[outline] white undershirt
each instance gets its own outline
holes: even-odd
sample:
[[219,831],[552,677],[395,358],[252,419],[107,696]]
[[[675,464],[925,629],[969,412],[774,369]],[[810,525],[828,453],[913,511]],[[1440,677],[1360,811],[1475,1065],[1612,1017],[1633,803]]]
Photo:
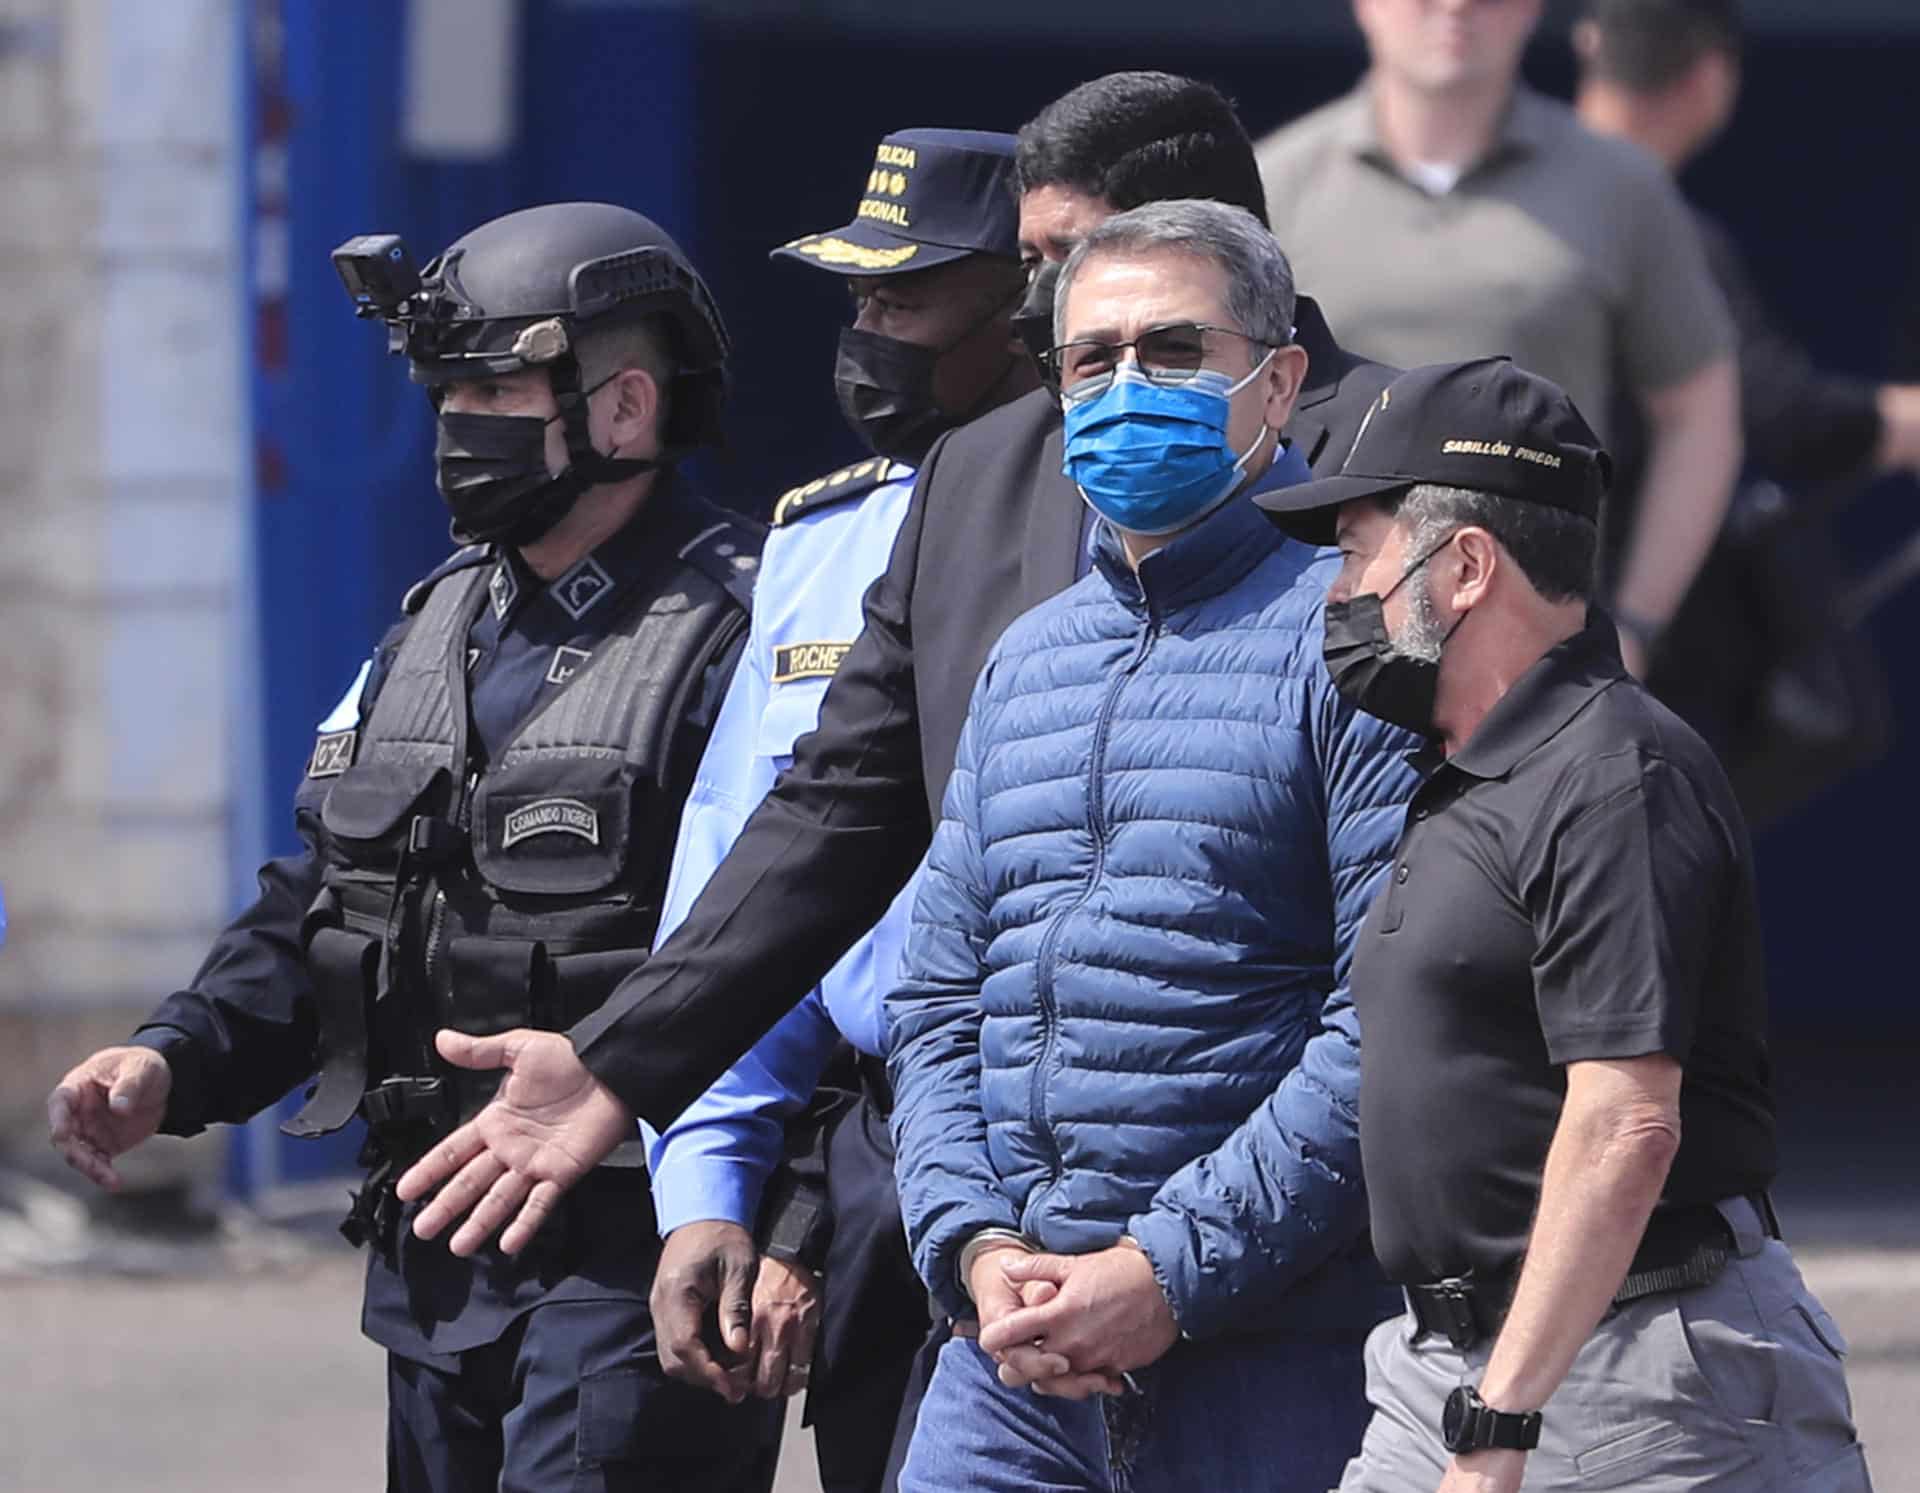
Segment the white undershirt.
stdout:
[[1463,167],[1449,162],[1408,161],[1404,170],[1413,183],[1432,196],[1442,196],[1448,194],[1457,184],[1463,173]]

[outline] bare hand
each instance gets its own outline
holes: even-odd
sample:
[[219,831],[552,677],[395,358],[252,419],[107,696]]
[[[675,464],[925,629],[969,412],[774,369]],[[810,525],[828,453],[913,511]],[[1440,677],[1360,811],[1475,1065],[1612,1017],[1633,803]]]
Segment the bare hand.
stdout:
[[500,1248],[513,1255],[527,1244],[563,1194],[622,1142],[637,1135],[634,1115],[583,1066],[564,1034],[523,1029],[481,1038],[442,1029],[436,1036],[437,1051],[450,1063],[473,1070],[508,1069],[497,1095],[477,1116],[441,1142],[401,1177],[396,1190],[402,1201],[414,1201],[444,1182],[438,1196],[416,1216],[412,1231],[422,1239],[434,1238],[456,1219],[471,1211],[448,1245],[454,1255],[471,1256],[505,1224]]
[[812,1364],[822,1308],[819,1278],[799,1262],[764,1258],[753,1289],[752,1322],[753,1393],[766,1400],[792,1396],[806,1387]]
[[1040,1391],[1079,1399],[1092,1392],[1118,1392],[1122,1374],[1156,1361],[1179,1339],[1179,1326],[1142,1250],[1124,1244],[1083,1256],[1040,1254],[1001,1258],[1002,1272],[1015,1287],[1043,1281],[1056,1285],[1058,1294],[1042,1305],[1023,1307],[982,1330],[981,1347],[1002,1361],[1002,1380],[1007,1383],[1011,1350],[1029,1343],[1070,1364],[1071,1376],[1047,1376],[1034,1384]]
[[[656,1270],[650,1306],[661,1369],[676,1379],[711,1390],[732,1404],[742,1403],[747,1393],[757,1254],[751,1236],[739,1224],[712,1219],[683,1225],[667,1236]],[[717,1318],[720,1344],[734,1361],[727,1364],[709,1345],[705,1327]]]
[[1526,1452],[1504,1449],[1492,1449],[1454,1456],[1436,1493],[1518,1493],[1524,1476]]
[[[985,1247],[975,1258],[967,1285],[978,1312],[978,1324],[956,1324],[956,1335],[979,1337],[990,1327],[1024,1306],[1037,1305],[1050,1298],[1055,1290],[1049,1283],[1036,1282],[1024,1289],[1009,1281],[999,1265],[1014,1254],[1025,1254],[1016,1244]],[[1021,1384],[1037,1378],[1068,1374],[1072,1366],[1056,1355],[1043,1353],[1031,1344],[1021,1343],[1005,1354],[995,1354],[1004,1381],[1010,1357],[1016,1365]]]
[[171,1071],[162,1055],[146,1047],[120,1046],[102,1049],[72,1069],[48,1096],[47,1107],[50,1141],[70,1166],[100,1187],[117,1191],[123,1183],[111,1160],[153,1135],[162,1121],[171,1087]]

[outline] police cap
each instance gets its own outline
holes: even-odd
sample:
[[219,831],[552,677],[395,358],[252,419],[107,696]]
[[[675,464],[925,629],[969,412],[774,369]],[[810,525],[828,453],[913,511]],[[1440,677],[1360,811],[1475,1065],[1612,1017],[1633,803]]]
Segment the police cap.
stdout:
[[881,142],[851,222],[839,228],[798,238],[771,253],[847,276],[881,276],[919,271],[977,253],[1018,259],[1018,213],[1014,185],[1014,135],[1002,133],[943,129],[909,129],[887,135]]

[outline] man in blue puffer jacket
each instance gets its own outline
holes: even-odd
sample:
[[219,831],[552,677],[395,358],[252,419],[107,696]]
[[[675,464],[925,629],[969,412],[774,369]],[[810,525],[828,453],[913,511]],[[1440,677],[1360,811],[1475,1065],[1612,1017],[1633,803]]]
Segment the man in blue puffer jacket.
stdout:
[[1390,857],[1415,780],[1404,758],[1414,739],[1342,704],[1321,662],[1321,605],[1338,558],[1278,537],[1246,494],[1306,478],[1306,462],[1277,442],[1307,363],[1291,340],[1292,276],[1278,244],[1248,213],[1215,202],[1159,202],[1115,216],[1089,234],[1061,273],[1050,364],[1064,406],[1066,467],[1095,512],[1093,572],[1010,627],[982,670],[915,910],[901,986],[889,1000],[899,1188],[917,1267],[961,1334],[942,1351],[901,1480],[902,1490],[1328,1488],[1365,1426],[1361,1349],[1367,1327],[1395,1308],[1369,1258],[1357,1138],[1358,1032],[1346,985],[1352,938]]

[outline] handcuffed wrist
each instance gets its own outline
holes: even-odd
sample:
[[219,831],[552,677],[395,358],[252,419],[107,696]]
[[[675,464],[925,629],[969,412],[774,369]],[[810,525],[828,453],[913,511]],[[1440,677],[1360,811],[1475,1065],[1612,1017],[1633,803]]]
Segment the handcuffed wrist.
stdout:
[[1015,1230],[996,1227],[982,1230],[971,1236],[961,1250],[958,1265],[959,1285],[969,1301],[974,1300],[970,1282],[971,1271],[981,1254],[996,1248],[1016,1248],[1027,1254],[1040,1253],[1040,1246]]

